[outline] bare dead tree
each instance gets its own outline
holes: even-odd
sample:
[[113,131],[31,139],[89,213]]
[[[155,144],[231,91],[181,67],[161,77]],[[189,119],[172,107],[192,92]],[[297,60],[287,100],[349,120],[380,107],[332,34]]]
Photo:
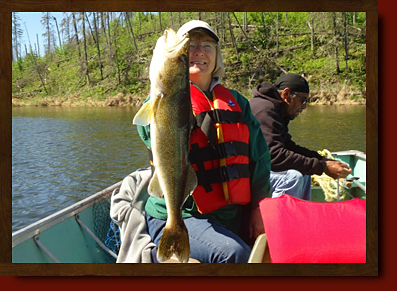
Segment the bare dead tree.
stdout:
[[59,42],[59,49],[60,47],[61,49],[62,45],[59,29],[58,24],[56,18],[57,17],[52,16],[53,20],[54,20],[56,25],[57,31]]
[[268,38],[268,32],[266,28],[265,17],[265,12],[262,12],[262,16],[263,28],[266,40],[267,40],[266,43],[266,48],[267,48],[269,43]]
[[87,51],[86,40],[85,23],[85,12],[82,12],[82,18],[81,16],[82,22],[82,26],[83,32],[82,30],[83,36],[84,51],[85,59],[85,73],[87,81],[88,86],[92,85],[91,84],[90,76],[89,75],[88,64]]
[[228,18],[229,28],[230,33],[233,46],[235,50],[237,58],[237,63],[239,60],[239,55],[237,46],[233,31],[232,24],[231,26],[231,21],[229,13],[227,13]]
[[279,50],[279,12],[277,12],[276,27],[276,51],[278,54]]
[[89,19],[87,14],[85,12],[85,18],[89,28],[90,33],[93,39],[95,44],[96,44],[97,40],[96,41],[96,37],[92,29]]
[[344,17],[344,36],[345,54],[345,71],[347,72],[349,71],[348,64],[349,55],[348,50],[348,12],[345,12],[343,13]]
[[243,12],[243,29],[244,31],[248,31],[248,25],[247,20],[248,22],[247,17],[247,12]]
[[38,34],[36,34],[37,44],[37,53],[39,57],[40,55],[40,48]]
[[20,25],[21,19],[17,12],[12,12],[12,32],[13,50],[14,60],[17,61],[21,56],[21,51],[20,53],[21,45],[21,41],[23,33],[23,30],[20,28],[21,24]]
[[243,33],[247,40],[251,46],[252,47],[257,51],[259,52],[259,49],[257,48],[256,47],[249,39],[243,28],[241,26],[234,12],[231,13],[234,15],[234,16],[237,22],[240,29]]
[[[38,74],[41,81],[42,85],[43,86],[46,93],[48,96],[48,92],[47,89],[45,85],[45,83],[42,77],[36,61],[36,57],[35,56],[32,52],[32,47],[30,41],[29,34],[26,25],[26,23],[24,23],[26,32],[27,33],[30,49],[31,55],[33,59],[35,67],[36,70]],[[27,49],[25,44],[25,47],[26,55],[28,55]]]
[[101,58],[101,54],[99,38],[99,34],[97,26],[96,15],[96,14],[97,13],[93,12],[94,23],[94,27],[95,33],[97,40],[96,44],[97,44],[98,57],[99,59],[99,64],[101,76],[101,80],[103,80],[103,67]]
[[228,12],[221,12],[221,30],[222,34],[221,38],[223,43],[227,42],[226,41],[225,26],[225,14]]
[[333,18],[334,36],[335,40],[333,41],[337,42],[335,44],[335,57],[336,73],[339,74],[340,72],[339,64],[338,43],[338,38],[337,25],[336,16],[337,18],[336,12],[333,12]]
[[75,30],[75,34],[76,42],[78,50],[79,59],[81,59],[81,54],[79,40],[77,26],[77,21],[78,21],[75,16],[75,13],[77,12],[72,12],[73,24]]
[[104,12],[100,12],[101,20],[101,25],[103,32],[103,34],[105,37],[106,44],[109,45],[109,43],[106,31],[106,24]]
[[314,17],[312,12],[310,12],[310,15],[311,21],[308,23],[311,31],[311,53],[314,54]]
[[49,12],[47,12],[47,16],[46,20],[47,26],[47,31],[48,35],[47,39],[48,43],[47,52],[50,53],[51,44],[50,46],[51,37],[49,36],[51,36],[49,24]]
[[115,51],[114,56],[114,62],[116,65],[118,80],[118,84],[121,84],[121,80],[120,69],[118,58],[118,51],[117,38],[117,34],[118,26],[120,22],[121,14],[120,15],[117,19],[116,24],[114,30],[112,39],[110,39],[110,43],[111,45],[114,40]]
[[138,13],[139,27],[141,30],[141,14],[139,11]]
[[140,58],[139,53],[139,52],[136,41],[135,36],[133,31],[133,27],[132,27],[128,13],[129,12],[125,12],[125,14],[128,26],[129,26],[130,32],[132,37],[136,52],[137,52],[138,59]]

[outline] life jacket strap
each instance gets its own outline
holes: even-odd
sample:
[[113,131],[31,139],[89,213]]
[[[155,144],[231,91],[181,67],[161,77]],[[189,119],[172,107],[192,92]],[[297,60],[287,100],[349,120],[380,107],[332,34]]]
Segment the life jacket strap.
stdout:
[[234,164],[230,165],[224,166],[214,169],[202,171],[196,171],[197,176],[198,180],[198,185],[202,185],[205,189],[207,193],[213,190],[210,184],[226,182],[233,181],[231,180],[242,178],[249,178],[250,174],[249,165],[247,164]]
[[192,145],[192,149],[190,151],[189,155],[189,159],[192,164],[197,164],[216,159],[227,158],[240,155],[249,156],[249,144],[239,141],[233,141],[231,142],[226,142],[215,145],[213,147],[209,146],[201,148]]
[[214,109],[210,111],[205,111],[200,113],[196,115],[197,124],[200,128],[207,114],[211,119],[212,119],[214,123],[242,123],[246,124],[244,117],[242,113],[242,112],[233,111],[221,109]]
[[218,123],[218,124],[227,123],[231,124],[240,123],[246,124],[244,117],[242,112],[237,112],[228,110],[218,109],[214,109],[210,111],[205,111],[200,113],[195,116],[196,122],[196,126],[199,127],[208,139],[211,146],[215,146],[217,135],[215,124]]

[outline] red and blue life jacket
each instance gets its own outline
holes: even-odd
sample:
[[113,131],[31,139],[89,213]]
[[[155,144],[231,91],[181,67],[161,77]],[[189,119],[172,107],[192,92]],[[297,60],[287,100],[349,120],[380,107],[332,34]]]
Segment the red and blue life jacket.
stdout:
[[198,178],[198,185],[192,194],[200,213],[207,213],[218,209],[229,204],[246,204],[250,202],[250,196],[249,143],[249,130],[242,113],[240,106],[230,91],[220,84],[214,86],[212,102],[197,87],[191,85],[191,93],[192,107],[196,120],[196,124],[191,133],[189,158]]

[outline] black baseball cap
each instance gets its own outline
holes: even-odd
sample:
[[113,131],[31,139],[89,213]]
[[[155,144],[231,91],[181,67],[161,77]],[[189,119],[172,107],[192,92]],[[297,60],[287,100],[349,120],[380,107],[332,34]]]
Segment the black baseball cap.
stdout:
[[285,90],[283,89],[288,88],[293,92],[298,92],[309,93],[309,86],[307,81],[305,78],[298,74],[293,73],[289,73],[281,76],[279,78],[274,84],[279,90]]

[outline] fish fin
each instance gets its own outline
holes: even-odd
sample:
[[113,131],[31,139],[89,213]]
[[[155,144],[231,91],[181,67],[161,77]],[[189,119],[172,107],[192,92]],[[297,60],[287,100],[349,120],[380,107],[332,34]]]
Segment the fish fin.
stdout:
[[188,232],[184,223],[181,219],[177,225],[173,226],[166,225],[164,229],[162,234],[157,252],[157,258],[159,262],[163,262],[171,258],[174,253],[175,255],[181,263],[186,263],[189,261],[190,253],[190,248]]
[[155,171],[153,176],[148,186],[148,193],[152,196],[156,197],[160,199],[164,196],[163,195],[158,178],[157,172]]
[[146,102],[135,115],[133,120],[133,124],[140,125],[144,126],[149,124],[153,115],[152,102]]
[[198,181],[196,173],[192,165],[190,163],[187,167],[187,177],[186,190],[185,192],[186,198],[193,193],[193,192],[196,188],[198,184]]

